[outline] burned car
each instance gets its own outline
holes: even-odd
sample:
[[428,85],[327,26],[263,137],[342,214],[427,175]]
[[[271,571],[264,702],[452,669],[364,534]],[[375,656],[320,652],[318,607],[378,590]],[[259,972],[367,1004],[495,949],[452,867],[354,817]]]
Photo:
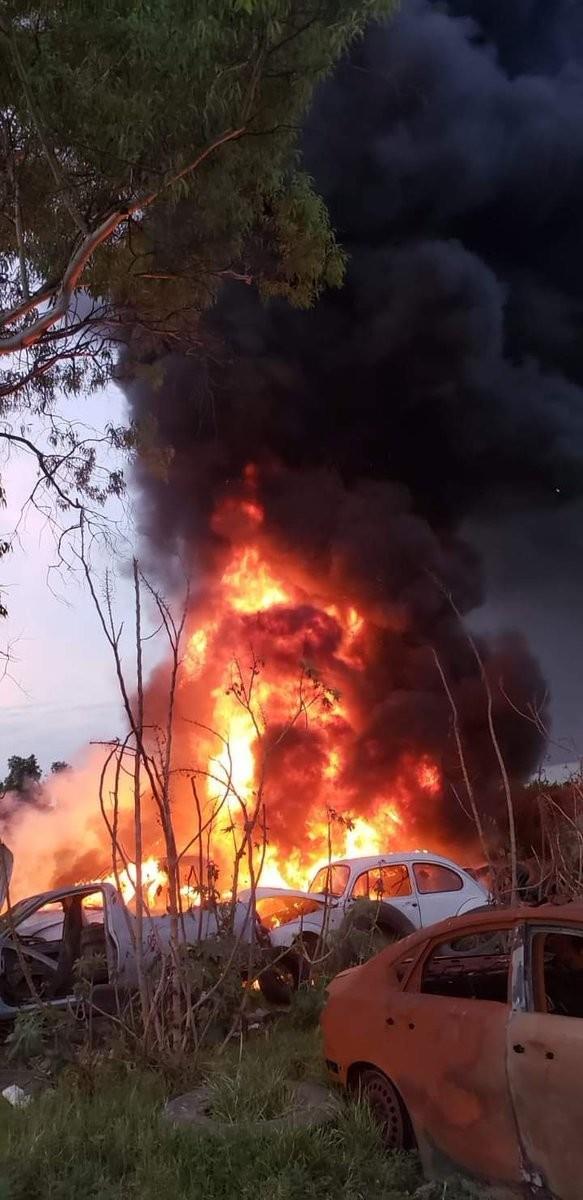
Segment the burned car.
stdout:
[[[450,859],[424,851],[349,858],[331,862],[318,870],[307,891],[259,886],[256,890],[256,910],[262,922],[269,929],[273,947],[290,948],[301,946],[308,960],[351,925],[368,922],[372,915],[379,935],[379,948],[434,922],[486,906],[489,899],[488,891],[466,871]],[[246,902],[250,895],[249,891],[240,893],[240,898]]]
[[501,1189],[496,1195],[537,1195],[564,1200],[580,1200],[583,1169],[583,941],[583,904],[493,910],[448,920],[397,943],[363,965],[341,973],[332,981],[322,1019],[326,1062],[332,1079],[367,1097],[389,1148],[418,1147],[427,1176],[437,1178],[459,1171]]
[[[0,917],[0,1025],[12,1021],[18,1012],[36,1007],[40,1003],[62,1008],[79,1003],[76,988],[78,965],[89,966],[92,1004],[107,1009],[114,990],[119,994],[132,993],[138,982],[135,950],[136,918],[115,887],[106,881],[58,889],[20,900]],[[191,908],[180,917],[180,931],[186,945],[209,943],[222,937],[222,915],[228,916],[232,935],[246,945],[253,940],[265,961],[257,980],[266,998],[278,1003],[289,1000],[293,965],[288,954],[280,962],[272,950],[268,934],[249,905],[237,902],[228,914],[226,904],[201,909]],[[145,914],[143,922],[144,965],[152,968],[160,956],[167,952],[170,943],[171,919],[167,914]],[[0,846],[4,856],[0,862],[0,909],[5,899],[12,861],[5,847]]]

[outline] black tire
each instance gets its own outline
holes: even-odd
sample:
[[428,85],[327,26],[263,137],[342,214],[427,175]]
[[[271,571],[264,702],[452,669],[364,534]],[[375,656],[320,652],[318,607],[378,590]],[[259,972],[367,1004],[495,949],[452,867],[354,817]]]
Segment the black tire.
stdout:
[[385,1148],[390,1151],[402,1151],[413,1148],[414,1140],[410,1120],[399,1095],[391,1082],[381,1071],[374,1068],[369,1068],[362,1071],[359,1077],[359,1094],[368,1104],[375,1122],[379,1127]]
[[341,969],[357,964],[416,931],[415,926],[400,910],[387,903],[363,900],[358,900],[349,908],[341,924],[338,937],[339,943],[339,954]]
[[291,1003],[292,995],[297,990],[305,975],[306,962],[295,951],[291,950],[280,956],[271,965],[264,968],[258,976],[260,989],[265,999],[270,1003],[277,1005],[286,1005]]

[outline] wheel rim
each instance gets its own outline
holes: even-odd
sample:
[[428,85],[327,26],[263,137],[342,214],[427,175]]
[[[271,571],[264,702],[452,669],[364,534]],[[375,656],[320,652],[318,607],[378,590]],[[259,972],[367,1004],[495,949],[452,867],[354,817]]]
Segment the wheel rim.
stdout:
[[379,1074],[366,1078],[364,1088],[364,1095],[368,1102],[374,1119],[382,1132],[383,1140],[388,1149],[399,1150],[404,1149],[405,1133],[403,1115],[398,1097],[389,1081]]

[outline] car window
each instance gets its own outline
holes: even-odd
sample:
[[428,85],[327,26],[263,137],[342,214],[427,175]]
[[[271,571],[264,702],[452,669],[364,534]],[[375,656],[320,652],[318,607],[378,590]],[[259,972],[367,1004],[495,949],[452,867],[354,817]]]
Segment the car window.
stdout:
[[583,931],[579,934],[571,931],[535,933],[534,943],[533,964],[538,968],[539,982],[543,985],[535,988],[535,1002],[538,1010],[561,1016],[583,1018]]
[[319,869],[310,886],[309,891],[316,893],[325,893],[334,897],[339,897],[343,895],[350,875],[350,868],[345,864],[332,864]]
[[51,901],[41,906],[23,921],[19,922],[16,928],[19,936],[47,941],[57,941],[62,937],[63,921],[63,906],[61,901]]
[[442,892],[452,892],[461,890],[463,886],[463,880],[456,872],[440,864],[427,862],[413,864],[416,884],[418,891],[422,894],[432,894]]
[[391,865],[376,867],[364,872],[357,878],[352,891],[352,897],[356,899],[363,898],[374,900],[383,900],[410,895],[412,890],[408,869],[405,864],[391,864]]
[[460,936],[434,946],[422,968],[421,993],[433,995],[507,1003],[511,954],[511,931],[488,929],[482,931]]
[[324,902],[297,897],[273,896],[275,897],[261,897],[256,900],[256,911],[262,923],[269,930],[296,919],[300,919],[314,912],[325,912]]

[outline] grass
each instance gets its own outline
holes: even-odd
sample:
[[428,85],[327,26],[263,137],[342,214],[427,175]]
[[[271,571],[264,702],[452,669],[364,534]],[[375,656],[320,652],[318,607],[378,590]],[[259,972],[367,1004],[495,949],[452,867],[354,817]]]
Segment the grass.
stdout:
[[285,1027],[271,1028],[255,1044],[251,1043],[243,1051],[234,1044],[220,1061],[212,1064],[205,1077],[211,1093],[210,1107],[213,1116],[230,1124],[243,1120],[252,1121],[267,1120],[280,1116],[289,1110],[291,1101],[290,1081],[309,1080],[327,1083],[322,1063],[319,1034],[314,1028],[301,1032]]
[[[54,1088],[20,1111],[0,1103],[0,1200],[157,1200],[170,1194],[174,1200],[346,1200],[402,1200],[413,1195],[421,1180],[414,1156],[386,1156],[365,1107],[349,1104],[334,1125],[317,1130],[299,1130],[258,1135],[243,1129],[220,1139],[203,1133],[172,1129],[160,1120],[160,1110],[168,1090],[161,1075],[108,1062],[99,1067],[90,1086],[71,1075],[63,1076]],[[232,1122],[243,1112],[254,1117],[271,1115],[286,1101],[286,1078],[321,1079],[321,1062],[317,1032],[279,1028],[253,1038],[242,1047],[234,1045],[205,1071],[215,1092],[217,1107]]]
[[213,1117],[227,1124],[234,1124],[243,1120],[250,1121],[264,1121],[281,1116],[291,1107],[291,1090],[284,1071],[279,1067],[271,1072],[263,1087],[261,1083],[266,1075],[261,1062],[252,1058],[246,1058],[234,1074],[219,1071],[210,1075],[208,1081],[210,1093],[209,1100],[209,1111]]

